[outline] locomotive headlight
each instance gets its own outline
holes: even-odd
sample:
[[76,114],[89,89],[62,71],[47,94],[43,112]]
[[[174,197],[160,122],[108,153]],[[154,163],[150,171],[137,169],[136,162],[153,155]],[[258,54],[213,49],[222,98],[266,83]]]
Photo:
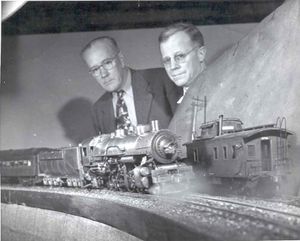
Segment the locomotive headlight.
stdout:
[[174,162],[178,155],[177,150],[177,139],[175,135],[169,131],[167,130],[159,130],[155,135],[152,140],[152,142],[151,146],[153,158],[158,162],[164,164],[166,164]]
[[167,154],[172,154],[172,155],[176,153],[176,149],[174,143],[168,143],[170,144],[166,144],[163,148],[164,148],[164,152]]

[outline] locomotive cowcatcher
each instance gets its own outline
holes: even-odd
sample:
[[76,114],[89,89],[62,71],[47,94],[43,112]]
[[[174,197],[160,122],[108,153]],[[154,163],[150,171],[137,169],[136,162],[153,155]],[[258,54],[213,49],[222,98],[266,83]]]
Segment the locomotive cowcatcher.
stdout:
[[120,129],[113,133],[107,134],[103,134],[87,139],[77,146],[52,149],[41,148],[17,151],[15,150],[0,152],[1,168],[1,172],[2,178],[11,180],[15,178],[24,183],[31,181],[35,183],[41,181],[43,185],[52,186],[86,187],[93,188],[105,188],[117,190],[158,193],[167,191],[166,188],[173,184],[178,184],[183,187],[189,183],[194,177],[192,167],[178,160],[178,149],[177,136],[168,130],[160,130],[157,121],[152,121],[150,125],[140,125],[135,129],[126,130]]

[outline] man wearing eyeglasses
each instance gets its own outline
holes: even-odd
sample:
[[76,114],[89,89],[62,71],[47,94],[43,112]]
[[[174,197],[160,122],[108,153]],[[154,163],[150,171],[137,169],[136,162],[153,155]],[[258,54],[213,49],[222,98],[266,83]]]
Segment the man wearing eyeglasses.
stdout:
[[90,73],[102,87],[106,91],[93,106],[94,121],[97,132],[106,133],[110,133],[118,129],[129,129],[139,124],[147,124],[154,120],[158,120],[161,128],[167,128],[170,120],[175,112],[176,104],[180,91],[168,78],[166,74],[161,69],[145,70],[133,70],[127,67],[123,56],[116,42],[113,38],[105,36],[93,40],[82,50],[81,55],[88,67]]
[[[202,73],[205,68],[205,61],[206,49],[204,45],[203,37],[201,33],[196,26],[186,23],[176,23],[169,26],[162,31],[159,37],[160,48],[162,60],[165,69],[168,75],[173,82],[178,86],[183,87],[184,95],[193,81]],[[179,99],[178,103],[180,103],[183,97]]]

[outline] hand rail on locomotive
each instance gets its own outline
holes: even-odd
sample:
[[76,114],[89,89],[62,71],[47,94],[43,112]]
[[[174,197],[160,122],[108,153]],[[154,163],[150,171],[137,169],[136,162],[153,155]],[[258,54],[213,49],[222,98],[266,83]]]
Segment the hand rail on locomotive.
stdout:
[[[112,148],[116,148],[120,150],[121,153],[122,151],[124,156],[125,155],[124,152],[125,152],[125,148],[121,149],[120,147],[116,145],[112,145],[112,146],[107,147],[105,151],[105,154],[103,155],[107,156],[107,154],[108,150]],[[119,154],[118,156],[120,156]]]
[[[127,133],[117,130],[115,134],[105,134],[94,137],[79,145],[82,149],[83,165],[86,169],[84,179],[87,184],[83,187],[92,187],[99,188],[103,186],[115,189],[124,188],[130,190],[147,190],[153,185],[163,185],[168,182],[169,184],[175,180],[188,180],[192,175],[192,168],[183,163],[178,163],[177,150],[177,136],[169,130],[160,130],[157,121],[152,121],[150,125],[138,127],[136,133]],[[163,156],[158,156],[158,158],[168,158],[164,161],[155,157],[163,152]]]

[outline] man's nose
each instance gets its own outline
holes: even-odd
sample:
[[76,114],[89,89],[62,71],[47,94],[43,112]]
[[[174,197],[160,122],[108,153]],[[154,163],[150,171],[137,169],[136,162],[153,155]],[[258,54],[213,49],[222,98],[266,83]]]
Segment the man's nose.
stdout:
[[175,59],[171,59],[170,62],[170,69],[176,69],[180,67],[176,60]]
[[104,78],[108,76],[109,74],[109,72],[102,66],[100,66],[100,69],[99,69],[101,77]]

